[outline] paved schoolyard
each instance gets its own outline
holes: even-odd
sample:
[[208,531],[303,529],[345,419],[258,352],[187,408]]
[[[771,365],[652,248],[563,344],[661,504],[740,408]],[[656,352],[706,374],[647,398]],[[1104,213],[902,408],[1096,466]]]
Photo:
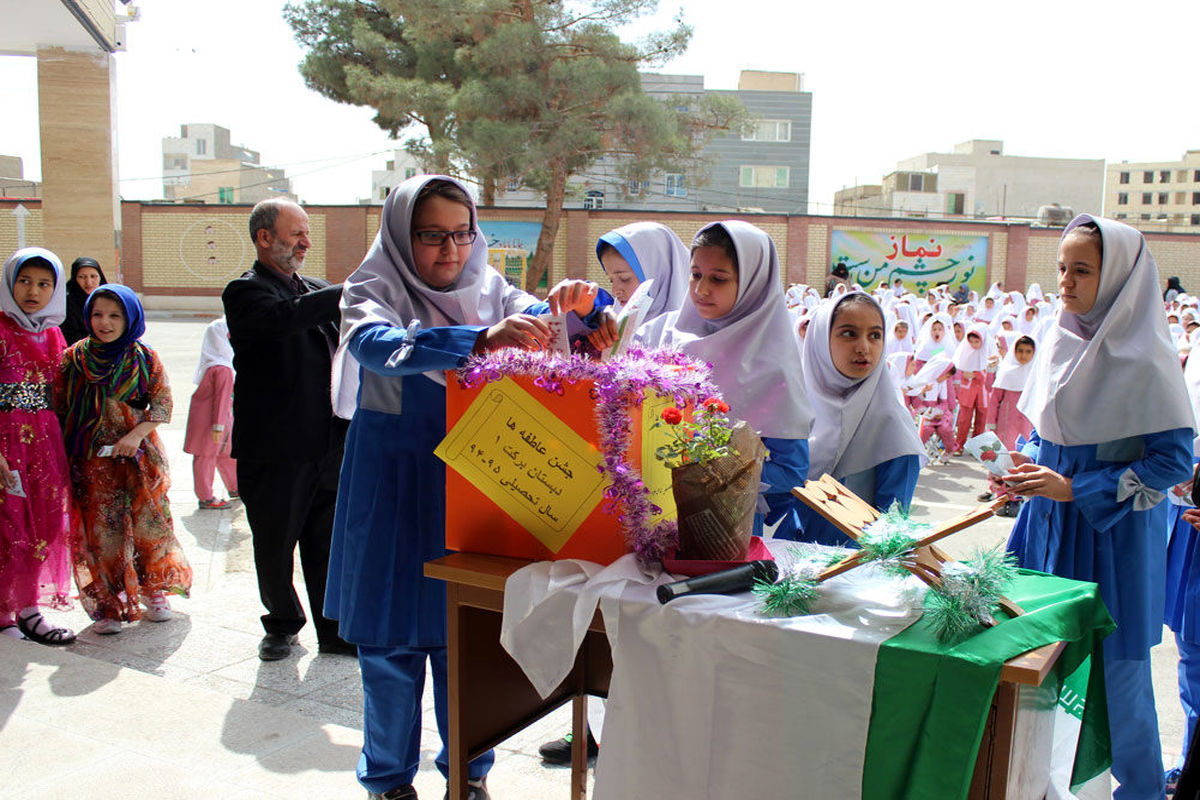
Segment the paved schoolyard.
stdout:
[[[242,510],[200,511],[191,488],[191,458],[182,452],[183,435],[204,318],[159,316],[150,318],[145,339],[163,357],[173,389],[176,415],[160,432],[170,453],[174,484],[170,494],[177,532],[195,571],[192,598],[175,601],[175,619],[158,625],[144,620],[115,636],[97,636],[80,610],[52,617],[81,631],[76,644],[58,650],[0,636],[0,798],[124,798],[134,796],[177,798],[355,798],[365,796],[352,775],[361,743],[361,693],[356,660],[318,654],[310,627],[301,632],[301,647],[287,661],[261,662],[255,653],[261,630],[249,530]],[[568,729],[568,709],[562,709],[501,746],[489,786],[496,800],[567,797],[569,770],[541,766],[536,746]],[[958,458],[951,464],[926,470],[917,493],[916,514],[934,519],[949,518],[975,506],[984,471]],[[1171,758],[1179,750],[1183,725],[1175,688],[1175,648],[1168,642],[1155,651],[1155,676],[1164,750]],[[433,725],[432,701],[427,689],[422,769],[416,785],[424,798],[441,798],[445,785],[431,763],[439,743]],[[962,555],[977,545],[1004,541],[1012,520],[994,518],[946,542],[948,551]]]

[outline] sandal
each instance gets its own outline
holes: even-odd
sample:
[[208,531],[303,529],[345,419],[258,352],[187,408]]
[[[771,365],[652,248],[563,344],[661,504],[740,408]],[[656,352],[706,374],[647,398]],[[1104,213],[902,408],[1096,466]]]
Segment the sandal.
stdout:
[[77,636],[71,629],[60,627],[51,627],[40,612],[36,611],[26,616],[18,616],[16,625],[22,634],[27,638],[38,643],[53,646],[68,645],[74,642]]

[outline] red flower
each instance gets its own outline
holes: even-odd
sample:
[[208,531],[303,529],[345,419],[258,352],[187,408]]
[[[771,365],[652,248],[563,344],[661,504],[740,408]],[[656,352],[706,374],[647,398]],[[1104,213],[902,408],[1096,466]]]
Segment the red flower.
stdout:
[[702,405],[706,407],[711,412],[725,413],[729,411],[729,406],[719,398],[715,397],[709,397],[703,401]]
[[683,418],[682,412],[677,407],[668,407],[663,410],[661,414],[662,419],[667,423],[673,425],[679,424]]

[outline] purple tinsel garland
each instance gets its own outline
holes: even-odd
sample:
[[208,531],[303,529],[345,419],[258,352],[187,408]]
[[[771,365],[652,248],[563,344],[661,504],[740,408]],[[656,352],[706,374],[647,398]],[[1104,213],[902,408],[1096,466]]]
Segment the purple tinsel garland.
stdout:
[[690,402],[697,405],[707,398],[721,396],[710,378],[711,366],[673,350],[645,350],[631,348],[621,357],[605,362],[547,352],[504,349],[470,358],[458,374],[460,384],[469,389],[507,377],[534,376],[534,384],[551,393],[563,395],[565,386],[586,380],[593,381],[597,397],[596,417],[604,463],[600,468],[612,481],[604,493],[606,513],[617,513],[629,550],[646,566],[657,564],[677,543],[677,527],[673,519],[650,524],[650,517],[661,510],[651,502],[639,470],[625,458],[632,439],[628,411],[641,405],[646,390],[672,398],[680,409]]

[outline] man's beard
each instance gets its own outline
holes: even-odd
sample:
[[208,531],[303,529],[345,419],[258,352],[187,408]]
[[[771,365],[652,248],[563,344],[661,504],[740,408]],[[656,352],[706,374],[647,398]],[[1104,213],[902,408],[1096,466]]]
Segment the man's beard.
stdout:
[[285,246],[281,246],[278,244],[272,246],[271,253],[271,257],[277,267],[283,271],[290,273],[298,272],[303,265],[305,254],[296,255],[295,250]]

